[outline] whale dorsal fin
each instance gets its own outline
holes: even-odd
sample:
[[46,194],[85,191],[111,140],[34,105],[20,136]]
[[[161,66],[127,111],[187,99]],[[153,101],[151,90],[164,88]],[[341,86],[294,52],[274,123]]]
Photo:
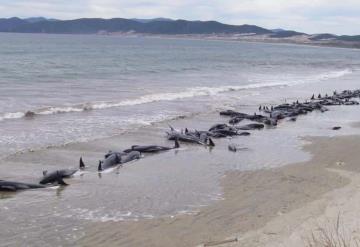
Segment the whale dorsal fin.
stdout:
[[215,145],[211,138],[208,139],[209,143],[209,146],[214,147]]
[[85,165],[82,159],[82,157],[80,157],[79,166],[80,170],[85,169]]
[[175,139],[175,144],[174,148],[180,148],[179,141],[178,143],[178,138]]
[[43,176],[46,176],[48,172],[49,171],[45,170],[43,172]]
[[102,171],[102,162],[100,160],[98,166],[98,171]]

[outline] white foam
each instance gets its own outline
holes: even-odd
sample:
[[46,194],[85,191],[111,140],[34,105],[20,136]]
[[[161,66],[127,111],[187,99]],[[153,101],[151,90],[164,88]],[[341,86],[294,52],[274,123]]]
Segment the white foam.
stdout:
[[81,112],[85,110],[83,107],[50,107],[48,108],[36,111],[36,114],[43,115],[57,114],[62,113],[79,112]]
[[350,69],[344,69],[344,70],[328,72],[329,73],[324,73],[319,75],[316,79],[321,80],[321,81],[324,80],[339,78],[352,73],[353,71]]
[[25,113],[21,112],[15,112],[13,113],[6,113],[0,118],[5,119],[14,119],[21,118],[25,116]]
[[[332,79],[339,78],[352,73],[352,69],[343,69],[345,70],[334,71],[323,73],[322,74],[306,78],[291,80],[281,79],[264,83],[254,83],[246,85],[229,85],[217,87],[195,87],[184,89],[179,89],[178,92],[173,92],[159,93],[144,95],[134,99],[129,99],[116,102],[91,102],[82,104],[78,104],[70,106],[63,106],[43,108],[31,111],[37,115],[46,115],[77,112],[81,112],[91,110],[99,110],[117,107],[132,106],[153,103],[163,101],[171,101],[204,96],[213,96],[222,93],[228,92],[262,88],[273,87],[281,87],[292,86],[305,83],[312,83]],[[0,121],[7,119],[13,119],[22,118],[27,114],[24,112],[15,112],[13,113],[6,113],[0,116]]]

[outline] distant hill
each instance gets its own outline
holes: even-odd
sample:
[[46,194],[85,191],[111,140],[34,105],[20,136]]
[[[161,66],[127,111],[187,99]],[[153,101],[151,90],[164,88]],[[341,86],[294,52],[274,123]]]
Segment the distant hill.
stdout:
[[270,37],[273,38],[287,38],[296,36],[305,35],[307,34],[303,33],[302,33],[294,31],[280,30],[278,29],[277,31],[272,34],[270,34]]
[[344,36],[339,36],[338,39],[339,40],[353,42],[360,42],[360,35],[353,36],[343,35]]
[[142,19],[141,19],[134,18],[129,20],[133,20],[141,23],[147,23],[157,21],[174,21],[174,20],[167,18],[162,18],[146,19]]
[[289,31],[284,29],[278,28],[276,29],[271,29],[271,31],[275,33],[280,32],[287,31]]
[[308,39],[315,41],[334,40],[342,41],[353,42],[359,42],[360,40],[360,35],[353,36],[345,35],[341,35],[341,36],[325,33],[327,34],[321,34],[311,35],[313,36]]
[[55,19],[50,19],[42,17],[32,17],[24,19],[26,21],[30,23],[34,23],[44,21],[59,21]]
[[20,26],[28,24],[29,23],[25,20],[15,17],[11,18],[7,18],[9,19],[4,18],[0,18],[0,31],[3,32],[10,32],[16,28]]
[[360,35],[356,36],[349,36],[345,35],[341,36],[326,33],[309,35],[305,33],[282,29],[281,28],[269,30],[255,25],[231,25],[225,24],[215,21],[198,21],[176,20],[165,18],[143,19],[133,19],[115,18],[111,19],[91,18],[86,18],[70,20],[62,20],[50,19],[42,17],[35,17],[23,19],[14,17],[12,18],[0,18],[0,32],[33,33],[66,34],[131,34],[135,33],[149,35],[195,35],[210,38],[219,38],[224,39],[229,38],[233,40],[243,40],[265,42],[274,42],[301,43],[360,48]]
[[310,40],[316,41],[327,40],[335,40],[339,37],[336,35],[326,33],[322,34],[316,34],[311,37],[310,36]]
[[223,24],[215,21],[195,21],[160,19],[147,20],[137,19],[135,20],[119,18],[110,19],[88,18],[69,20],[59,20],[55,21],[42,18],[24,20],[17,18],[11,18],[9,19],[0,19],[0,32],[38,33],[81,34],[92,34],[100,32],[131,32],[149,34],[215,34],[219,33],[228,34],[242,34],[246,33],[257,34],[265,34],[272,33],[271,31],[254,25],[238,25],[240,26]]

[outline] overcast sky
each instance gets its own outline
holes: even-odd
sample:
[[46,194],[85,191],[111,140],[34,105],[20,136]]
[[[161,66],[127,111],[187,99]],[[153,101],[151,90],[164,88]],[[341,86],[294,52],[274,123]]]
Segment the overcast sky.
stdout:
[[231,24],[253,24],[268,28],[283,28],[312,33],[321,33],[328,32],[340,34],[360,34],[360,0],[152,0],[57,0],[0,0],[0,17],[10,17],[14,16],[25,17],[42,16],[61,19],[73,19],[83,17],[95,17],[110,18],[114,17],[133,18],[147,18],[164,17],[176,19],[199,20],[214,20]]

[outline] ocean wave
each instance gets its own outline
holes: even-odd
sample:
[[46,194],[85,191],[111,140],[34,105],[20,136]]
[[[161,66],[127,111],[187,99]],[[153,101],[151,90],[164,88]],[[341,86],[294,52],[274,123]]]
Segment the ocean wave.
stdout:
[[256,83],[238,86],[236,85],[232,85],[216,87],[196,87],[184,89],[180,92],[157,93],[145,95],[138,98],[124,100],[116,102],[90,102],[82,104],[78,104],[69,106],[60,106],[48,107],[22,112],[6,113],[0,116],[0,120],[13,119],[17,119],[27,117],[33,117],[37,115],[49,115],[56,114],[80,112],[94,110],[99,110],[117,107],[132,106],[163,101],[171,101],[204,96],[214,96],[218,94],[227,92],[274,87],[281,87],[297,85],[298,84],[315,82],[342,77],[353,72],[349,69],[344,69],[344,70],[328,72],[301,80],[297,80],[282,82],[285,80],[265,83]]
[[349,69],[343,69],[345,70],[336,71],[332,71],[327,73],[323,73],[314,78],[316,79],[314,80],[325,80],[339,78],[347,75],[353,73],[353,70]]

